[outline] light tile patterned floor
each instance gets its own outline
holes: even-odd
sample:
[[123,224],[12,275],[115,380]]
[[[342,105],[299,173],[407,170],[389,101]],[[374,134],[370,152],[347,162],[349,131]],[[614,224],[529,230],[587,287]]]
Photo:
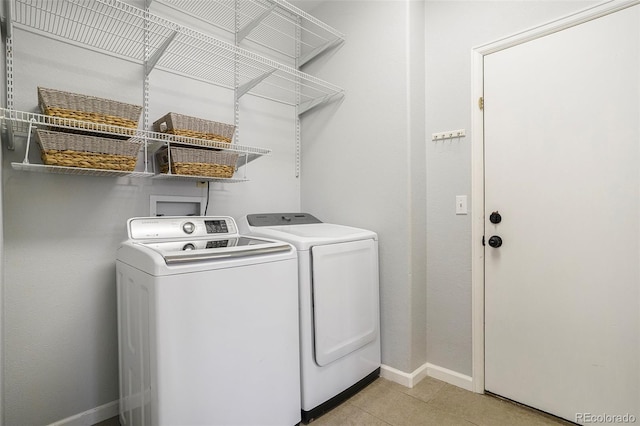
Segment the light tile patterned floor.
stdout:
[[[311,422],[309,426],[420,426],[424,425],[443,426],[459,425],[466,426],[527,426],[574,425],[525,407],[487,395],[476,394],[435,379],[427,377],[411,389],[382,378],[379,378],[362,391],[331,411]],[[114,417],[95,426],[119,426],[118,418]]]
[[570,423],[519,405],[490,396],[477,394],[467,391],[438,380],[427,377],[411,389],[402,386],[382,378],[378,379],[362,391],[335,409],[312,422],[310,426],[415,426],[426,425],[443,426],[454,425],[503,426],[570,425]]

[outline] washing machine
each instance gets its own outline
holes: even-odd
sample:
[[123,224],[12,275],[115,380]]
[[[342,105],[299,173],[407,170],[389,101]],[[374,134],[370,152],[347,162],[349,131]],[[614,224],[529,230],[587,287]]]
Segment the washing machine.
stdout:
[[274,214],[251,214],[237,220],[242,233],[289,242],[296,247],[298,254],[300,321],[301,397],[302,421],[307,423],[356,393],[379,376],[381,362],[379,320],[379,296],[378,241],[376,233],[368,230],[334,224],[324,223],[308,213],[278,213]]
[[235,221],[230,217],[189,217],[132,218],[127,222],[128,238],[117,250],[116,270],[117,276],[120,378],[120,421],[122,425],[295,425],[301,421],[300,391],[297,259],[295,248],[286,242],[240,235]]

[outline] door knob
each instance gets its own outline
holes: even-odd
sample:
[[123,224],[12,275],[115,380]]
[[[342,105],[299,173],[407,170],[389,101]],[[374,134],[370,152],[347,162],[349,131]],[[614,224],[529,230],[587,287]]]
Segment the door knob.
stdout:
[[496,224],[500,223],[502,219],[501,216],[498,211],[494,211],[496,212],[492,212],[490,216],[490,222],[494,224]]
[[500,247],[502,245],[502,241],[501,237],[497,236],[491,236],[488,241],[489,246],[496,248]]

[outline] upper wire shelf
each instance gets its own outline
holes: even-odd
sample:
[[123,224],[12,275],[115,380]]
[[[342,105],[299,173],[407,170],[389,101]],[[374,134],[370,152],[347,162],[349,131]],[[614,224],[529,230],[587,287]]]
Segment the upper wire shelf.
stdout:
[[295,6],[283,0],[245,0],[238,2],[234,0],[209,0],[205,1],[183,0],[154,0],[189,16],[233,34],[239,43],[247,40],[294,60],[301,66],[323,52],[344,42],[344,35],[335,29]]
[[[240,97],[247,93],[297,107],[300,114],[342,95],[344,91],[339,87],[293,68],[184,26],[180,25],[118,0],[14,0],[15,4],[8,22],[24,29],[46,34],[109,54],[130,59],[145,65],[147,74],[156,68],[191,77],[220,86],[236,90],[236,96]],[[239,82],[236,88],[236,71],[239,77]]]

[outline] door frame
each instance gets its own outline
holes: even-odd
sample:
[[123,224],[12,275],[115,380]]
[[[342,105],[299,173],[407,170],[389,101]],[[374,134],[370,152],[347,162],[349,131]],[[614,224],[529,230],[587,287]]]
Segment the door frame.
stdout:
[[483,56],[503,50],[594,20],[639,4],[640,0],[610,0],[603,3],[550,22],[474,48],[471,53],[471,72],[472,76],[471,93],[472,117],[471,116],[472,146],[471,158],[472,166],[472,181],[471,196],[473,201],[472,216],[472,251],[471,273],[472,289],[472,390],[477,393],[485,393],[485,346],[484,342],[485,292],[485,262],[483,241],[485,217],[484,191],[484,115],[478,101],[484,96],[483,84],[484,80]]

